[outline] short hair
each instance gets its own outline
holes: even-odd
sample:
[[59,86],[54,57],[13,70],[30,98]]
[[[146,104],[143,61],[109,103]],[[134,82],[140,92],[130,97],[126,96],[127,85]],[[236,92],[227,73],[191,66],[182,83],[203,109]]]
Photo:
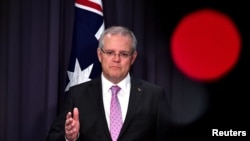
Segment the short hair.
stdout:
[[115,35],[119,34],[125,36],[130,36],[132,40],[132,50],[135,51],[136,51],[137,41],[137,40],[133,32],[127,28],[122,26],[112,26],[108,28],[101,34],[101,35],[99,39],[99,43],[98,47],[101,48],[104,46],[104,37],[107,35]]

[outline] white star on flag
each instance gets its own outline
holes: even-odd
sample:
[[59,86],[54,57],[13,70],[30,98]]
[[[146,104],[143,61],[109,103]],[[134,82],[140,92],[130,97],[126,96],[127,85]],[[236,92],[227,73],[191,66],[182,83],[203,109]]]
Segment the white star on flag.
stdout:
[[65,90],[66,91],[68,91],[70,87],[80,84],[84,82],[86,82],[92,79],[89,78],[89,77],[93,67],[93,64],[89,65],[88,67],[83,70],[82,71],[79,63],[77,58],[75,64],[74,72],[67,71],[70,82],[68,84]]

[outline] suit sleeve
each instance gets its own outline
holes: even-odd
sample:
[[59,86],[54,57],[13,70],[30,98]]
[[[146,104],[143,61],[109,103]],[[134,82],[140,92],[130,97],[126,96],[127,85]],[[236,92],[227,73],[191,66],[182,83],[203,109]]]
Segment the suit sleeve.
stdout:
[[64,102],[62,104],[60,109],[59,114],[53,122],[46,138],[46,141],[65,141],[65,125],[66,115],[70,110],[71,112],[73,108],[72,104],[73,98],[72,94],[68,93],[65,96]]
[[170,123],[169,125],[170,121],[169,123],[170,117],[170,109],[169,105],[170,106],[168,101],[167,96],[163,88],[162,89],[160,93],[160,96],[158,108],[157,117],[157,141],[166,141],[169,137]]

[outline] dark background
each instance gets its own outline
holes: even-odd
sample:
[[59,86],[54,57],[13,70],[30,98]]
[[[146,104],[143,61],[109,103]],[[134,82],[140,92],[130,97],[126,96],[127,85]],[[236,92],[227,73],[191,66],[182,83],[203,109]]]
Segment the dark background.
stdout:
[[[165,88],[170,104],[172,110],[171,121],[172,125],[171,136],[175,138],[195,139],[193,138],[205,139],[212,136],[212,129],[242,131],[247,131],[247,136],[249,136],[249,83],[249,38],[250,36],[248,28],[249,24],[249,15],[250,11],[247,2],[232,0],[210,0],[196,1],[192,0],[174,1],[166,1],[158,2],[151,0],[103,0],[103,11],[106,28],[112,25],[121,25],[126,26],[133,30],[138,40],[138,57],[131,71],[132,74],[136,76],[160,85]],[[74,0],[0,0],[0,127],[0,141],[19,141],[44,140],[51,123],[57,114],[59,106],[63,101],[67,67],[70,53],[74,18]],[[171,57],[170,48],[170,39],[174,29],[178,23],[186,14],[204,8],[211,8],[227,14],[233,21],[237,27],[241,35],[242,39],[241,54],[237,63],[233,69],[223,77],[213,82],[199,82],[185,76],[175,65]],[[236,141],[242,138],[235,137]]]

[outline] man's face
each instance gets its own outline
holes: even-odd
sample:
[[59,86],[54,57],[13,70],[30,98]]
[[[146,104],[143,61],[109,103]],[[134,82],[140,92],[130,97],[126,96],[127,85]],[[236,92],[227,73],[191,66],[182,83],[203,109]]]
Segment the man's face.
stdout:
[[134,62],[137,55],[137,51],[132,52],[132,39],[128,36],[123,36],[119,34],[115,35],[106,35],[104,38],[104,45],[101,50],[99,47],[97,51],[99,60],[101,62],[103,74],[105,78],[114,83],[118,83],[123,79],[125,78],[129,71],[131,67],[131,66]]

